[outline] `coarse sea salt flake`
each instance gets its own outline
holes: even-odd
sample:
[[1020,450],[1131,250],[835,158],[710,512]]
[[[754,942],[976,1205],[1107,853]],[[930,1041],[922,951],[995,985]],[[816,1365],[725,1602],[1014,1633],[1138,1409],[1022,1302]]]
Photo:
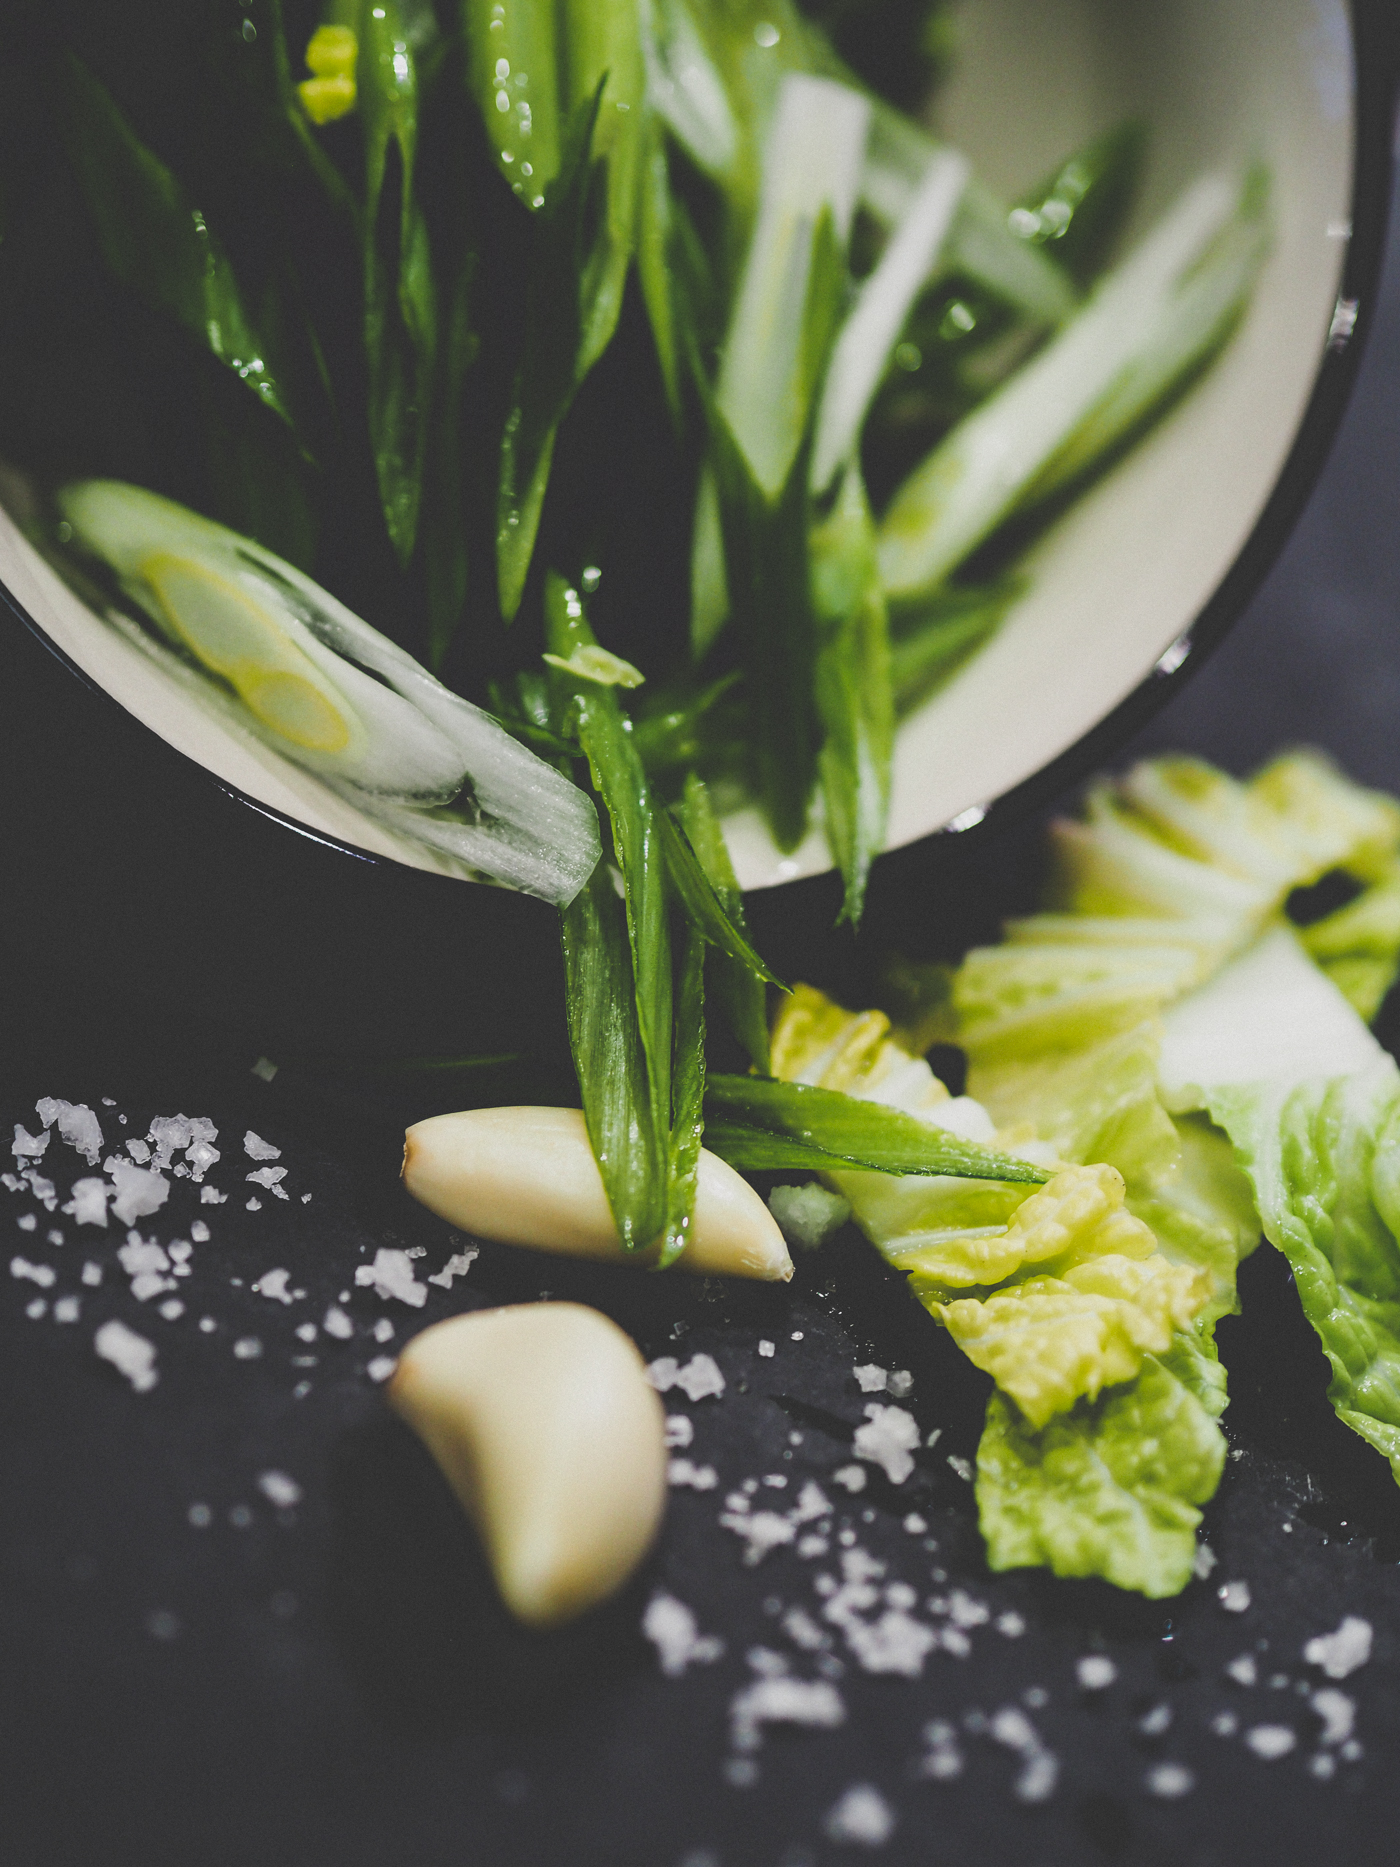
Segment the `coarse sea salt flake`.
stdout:
[[139,1218],[152,1215],[166,1203],[170,1192],[170,1183],[155,1169],[144,1169],[114,1155],[104,1163],[104,1169],[112,1180],[115,1192],[112,1202],[112,1212],[121,1223],[130,1226]]
[[54,1284],[56,1275],[52,1267],[42,1264],[35,1264],[20,1256],[15,1256],[10,1263],[10,1274],[17,1279],[26,1279],[44,1288],[49,1288]]
[[885,1391],[888,1370],[874,1364],[856,1366],[853,1370],[855,1380],[863,1393],[879,1393]]
[[788,1724],[820,1729],[835,1729],[845,1722],[845,1705],[834,1685],[825,1680],[806,1681],[786,1676],[772,1676],[757,1679],[734,1696],[730,1706],[732,1743],[737,1751],[751,1751],[761,1747],[763,1727],[768,1724]]
[[55,1322],[61,1324],[71,1324],[79,1321],[80,1307],[80,1298],[75,1295],[67,1295],[54,1302],[53,1317]]
[[452,1254],[440,1270],[429,1275],[427,1281],[444,1289],[450,1288],[454,1278],[466,1276],[472,1264],[479,1255],[479,1246],[467,1245],[462,1251]]
[[891,1483],[898,1485],[904,1482],[914,1469],[913,1452],[920,1444],[919,1428],[912,1415],[902,1408],[871,1403],[866,1406],[867,1423],[856,1429],[852,1447],[858,1457],[881,1466]]
[[253,1292],[265,1298],[277,1301],[285,1305],[290,1305],[296,1300],[288,1288],[289,1270],[279,1267],[264,1272],[251,1286]]
[[245,1177],[246,1181],[254,1183],[273,1193],[278,1199],[287,1200],[289,1196],[279,1183],[285,1178],[288,1168],[267,1166],[248,1173]]
[[1250,1728],[1244,1735],[1244,1742],[1257,1756],[1266,1761],[1277,1760],[1290,1753],[1296,1746],[1296,1734],[1290,1727],[1279,1724],[1261,1724]]
[[856,1494],[864,1490],[867,1480],[867,1475],[862,1465],[850,1464],[836,1469],[832,1475],[834,1481],[852,1494]]
[[1154,1765],[1145,1773],[1144,1786],[1150,1794],[1166,1799],[1177,1799],[1189,1793],[1195,1786],[1195,1774],[1186,1766],[1179,1763],[1165,1761]]
[[383,1383],[393,1374],[397,1366],[397,1358],[390,1356],[380,1356],[372,1359],[367,1365],[366,1372],[369,1378],[376,1383]]
[[1334,1687],[1316,1690],[1310,1697],[1311,1707],[1324,1724],[1320,1740],[1323,1745],[1328,1747],[1341,1745],[1352,1737],[1355,1715],[1355,1701]]
[[685,1458],[672,1458],[668,1464],[668,1484],[673,1487],[688,1487],[701,1492],[715,1489],[718,1483],[718,1473],[712,1465],[698,1465]]
[[1117,1679],[1117,1666],[1107,1656],[1091,1654],[1080,1658],[1076,1664],[1076,1673],[1079,1685],[1084,1691],[1097,1692],[1109,1687]]
[[1340,1680],[1367,1663],[1370,1657],[1372,1644],[1372,1628],[1369,1622],[1357,1616],[1346,1616],[1333,1633],[1312,1638],[1303,1646],[1303,1657],[1308,1664],[1318,1666],[1329,1678]]
[[665,1393],[678,1387],[693,1403],[707,1397],[721,1397],[726,1389],[724,1377],[714,1359],[706,1353],[698,1353],[682,1366],[675,1357],[661,1357],[649,1364],[646,1369],[647,1379],[658,1392]]
[[156,1351],[153,1344],[130,1329],[118,1319],[111,1319],[98,1329],[94,1338],[94,1347],[98,1355],[109,1362],[128,1379],[136,1392],[147,1392],[157,1384],[159,1377],[155,1367]]
[[695,1615],[689,1607],[671,1595],[661,1592],[653,1596],[643,1616],[642,1631],[655,1647],[662,1672],[668,1677],[682,1677],[690,1665],[713,1663],[722,1655],[725,1643],[716,1635],[700,1635]]
[[356,1286],[371,1286],[382,1300],[397,1299],[412,1307],[422,1307],[428,1298],[427,1286],[415,1280],[412,1262],[406,1251],[380,1246],[372,1264],[357,1266],[355,1274]]
[[795,1541],[795,1527],[787,1517],[771,1511],[745,1512],[728,1511],[719,1517],[720,1525],[741,1537],[746,1543],[744,1562],[746,1566],[757,1566],[772,1550]]
[[1221,1607],[1226,1611],[1234,1613],[1242,1613],[1248,1610],[1251,1603],[1251,1593],[1248,1582],[1243,1580],[1236,1580],[1221,1584],[1216,1591]]
[[12,1146],[12,1152],[16,1160],[36,1160],[42,1157],[50,1141],[51,1133],[47,1128],[37,1137],[30,1135],[21,1124],[17,1123],[14,1126],[14,1140]]
[[262,1493],[275,1507],[287,1509],[295,1507],[302,1500],[303,1490],[299,1483],[284,1472],[274,1469],[259,1473],[257,1484]]
[[268,1142],[249,1129],[244,1136],[244,1151],[249,1158],[260,1161],[272,1161],[280,1159],[282,1150]]
[[689,1447],[694,1441],[694,1424],[688,1415],[668,1414],[665,1419],[665,1443],[668,1448],[683,1449]]
[[323,1319],[322,1326],[326,1333],[337,1339],[344,1340],[350,1339],[354,1332],[352,1320],[339,1308],[333,1305],[327,1311]]
[[876,1847],[884,1845],[894,1833],[896,1822],[893,1810],[878,1789],[869,1784],[857,1784],[850,1787],[824,1818],[823,1829],[827,1839],[836,1844]]

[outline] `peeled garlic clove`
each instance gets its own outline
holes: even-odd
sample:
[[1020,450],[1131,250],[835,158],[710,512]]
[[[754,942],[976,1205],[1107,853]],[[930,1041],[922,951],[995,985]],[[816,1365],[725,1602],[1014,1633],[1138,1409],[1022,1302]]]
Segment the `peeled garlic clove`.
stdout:
[[[407,1190],[446,1221],[474,1235],[517,1245],[606,1260],[648,1263],[651,1257],[624,1255],[581,1110],[544,1107],[506,1107],[445,1114],[416,1123],[406,1133],[403,1178]],[[733,1168],[706,1150],[701,1151],[690,1240],[678,1263],[690,1271],[787,1281],[794,1267],[781,1232],[761,1197]]]
[[433,1325],[407,1344],[386,1392],[391,1405],[423,1439],[481,1534],[502,1598],[515,1617],[538,1628],[561,1623],[605,1599],[622,1585],[651,1546],[662,1518],[666,1492],[665,1414],[632,1341],[605,1316],[580,1304],[540,1303],[470,1313]]

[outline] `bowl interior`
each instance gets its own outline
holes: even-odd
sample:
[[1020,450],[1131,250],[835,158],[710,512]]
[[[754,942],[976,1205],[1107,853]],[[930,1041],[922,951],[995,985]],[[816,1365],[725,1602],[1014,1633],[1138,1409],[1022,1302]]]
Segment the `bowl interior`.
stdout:
[[[1190,627],[1252,532],[1294,439],[1325,350],[1348,240],[1354,130],[1351,33],[1344,0],[965,0],[962,55],[937,107],[937,128],[970,155],[984,180],[1008,199],[1032,184],[1088,136],[1136,115],[1150,127],[1148,175],[1129,239],[1148,226],[1195,175],[1264,159],[1271,173],[1275,242],[1245,322],[1220,360],[1156,429],[1041,537],[1029,558],[1030,584],[992,641],[901,726],[896,753],[889,847],[905,845],[989,804],[1067,750],[1141,682]],[[130,637],[91,613],[37,556],[10,515],[0,512],[0,579],[56,645],[137,718],[228,785],[318,834],[419,867],[459,873],[451,859],[396,836],[235,724],[209,714]],[[768,887],[830,867],[819,830],[790,856],[779,853],[753,809],[726,818],[726,832],[742,886]]]

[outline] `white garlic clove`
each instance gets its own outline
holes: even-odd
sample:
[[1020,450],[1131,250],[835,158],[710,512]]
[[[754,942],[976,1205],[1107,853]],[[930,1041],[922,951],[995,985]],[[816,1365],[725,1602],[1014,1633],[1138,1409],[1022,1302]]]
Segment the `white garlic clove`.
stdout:
[[[444,1114],[417,1123],[406,1131],[403,1176],[407,1190],[447,1222],[479,1237],[582,1257],[649,1264],[652,1254],[624,1254],[580,1110],[543,1107],[505,1107]],[[698,1273],[786,1281],[794,1275],[792,1261],[781,1232],[763,1200],[735,1169],[706,1150],[701,1151],[690,1239],[678,1266]]]
[[605,1316],[577,1303],[537,1303],[464,1314],[427,1328],[407,1345],[386,1391],[390,1404],[423,1439],[481,1534],[502,1598],[515,1617],[532,1626],[549,1627],[576,1616],[615,1593],[647,1553],[660,1525],[667,1493],[664,1412],[632,1340]]

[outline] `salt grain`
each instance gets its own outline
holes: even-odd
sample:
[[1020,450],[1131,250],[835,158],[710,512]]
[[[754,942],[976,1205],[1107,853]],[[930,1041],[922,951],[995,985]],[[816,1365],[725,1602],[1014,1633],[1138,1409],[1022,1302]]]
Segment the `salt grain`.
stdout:
[[262,1354],[262,1344],[258,1338],[249,1336],[237,1339],[233,1345],[233,1353],[235,1358],[242,1360],[250,1360],[260,1358]]
[[919,1766],[919,1775],[937,1781],[950,1781],[961,1775],[964,1768],[964,1759],[957,1741],[955,1726],[944,1720],[935,1720],[924,1727],[924,1738],[929,1748]]
[[863,1393],[877,1393],[885,1391],[887,1372],[884,1368],[874,1364],[856,1366],[853,1371],[857,1384]]
[[371,1333],[376,1341],[382,1344],[392,1340],[395,1332],[393,1323],[387,1318],[381,1318],[375,1324]]
[[28,1232],[34,1232],[37,1227],[37,1217],[32,1213],[24,1213],[18,1217],[16,1222],[19,1229]]
[[699,1635],[697,1619],[691,1609],[674,1597],[662,1592],[653,1596],[643,1616],[642,1631],[655,1647],[662,1672],[668,1677],[681,1677],[691,1665],[714,1663],[724,1652],[724,1643],[717,1635]]
[[1224,1610],[1233,1613],[1243,1613],[1251,1606],[1251,1593],[1248,1582],[1242,1579],[1221,1584],[1216,1591],[1218,1600]]
[[718,1520],[721,1526],[741,1537],[746,1543],[744,1562],[746,1566],[754,1567],[776,1548],[792,1543],[795,1538],[795,1528],[786,1516],[770,1511],[740,1513],[730,1510],[721,1515]]
[[56,1300],[53,1309],[53,1320],[59,1324],[73,1324],[79,1320],[80,1308],[80,1300],[77,1296],[69,1295]]
[[1137,1721],[1138,1729],[1144,1736],[1153,1737],[1164,1735],[1173,1722],[1173,1711],[1171,1705],[1165,1702],[1160,1702],[1141,1716]]
[[195,1219],[190,1226],[191,1239],[197,1243],[207,1242],[211,1235],[208,1225],[202,1219]]
[[479,1247],[470,1244],[463,1251],[451,1255],[440,1271],[429,1275],[427,1281],[445,1289],[450,1288],[454,1278],[465,1276],[479,1254]]
[[647,1379],[658,1392],[664,1393],[678,1387],[693,1403],[707,1397],[721,1397],[725,1390],[725,1380],[717,1364],[709,1354],[697,1353],[683,1366],[673,1357],[662,1357],[649,1364],[646,1370]]
[[1312,1638],[1303,1646],[1303,1657],[1308,1664],[1319,1666],[1329,1678],[1340,1680],[1367,1663],[1371,1655],[1372,1631],[1370,1623],[1359,1617],[1347,1615],[1333,1633]]
[[823,1825],[824,1834],[832,1843],[875,1847],[884,1845],[894,1833],[896,1822],[894,1813],[887,1801],[872,1784],[857,1784],[848,1789],[826,1816]]
[[394,1372],[397,1366],[396,1358],[389,1356],[381,1356],[373,1359],[367,1364],[366,1373],[374,1383],[381,1383],[387,1380]]
[[1080,1658],[1075,1666],[1079,1685],[1084,1691],[1098,1692],[1113,1684],[1117,1677],[1117,1666],[1107,1656],[1090,1654]]
[[1257,1683],[1257,1665],[1253,1655],[1247,1653],[1239,1656],[1228,1664],[1224,1669],[1228,1675],[1240,1685],[1247,1688],[1252,1687]]
[[118,1319],[111,1319],[98,1329],[94,1338],[94,1347],[98,1355],[109,1362],[128,1379],[135,1390],[143,1393],[149,1391],[157,1384],[159,1376],[155,1368],[156,1352],[153,1344],[130,1329]]
[[412,1262],[404,1250],[382,1247],[377,1250],[373,1263],[356,1267],[355,1280],[356,1286],[371,1286],[382,1300],[397,1299],[412,1307],[422,1307],[427,1299],[427,1287],[414,1278]]
[[673,1487],[688,1487],[701,1492],[715,1489],[718,1483],[718,1475],[713,1465],[697,1465],[685,1458],[673,1458],[668,1462],[667,1483]]
[[770,1358],[775,1355],[775,1343],[767,1339],[760,1339],[758,1343],[758,1353],[761,1357]]
[[274,1469],[259,1474],[257,1483],[264,1496],[277,1508],[289,1509],[301,1502],[303,1495],[302,1486],[284,1472]]
[[1268,1761],[1277,1760],[1290,1753],[1296,1746],[1296,1734],[1290,1727],[1277,1724],[1261,1724],[1250,1728],[1244,1735],[1244,1741],[1253,1752],[1262,1759]]
[[72,1217],[78,1225],[90,1224],[107,1227],[107,1202],[110,1190],[106,1182],[100,1178],[88,1177],[77,1180],[73,1185],[69,1202],[63,1208],[64,1213]]
[[34,1320],[42,1319],[47,1311],[47,1300],[42,1298],[34,1298],[26,1307],[24,1312],[27,1318]]
[[42,1264],[33,1264],[21,1256],[15,1256],[10,1263],[10,1274],[17,1279],[26,1279],[46,1289],[54,1284],[56,1275],[52,1267]]
[[103,1274],[103,1268],[99,1263],[89,1260],[84,1263],[81,1275],[81,1281],[86,1286],[95,1287],[101,1285]]
[[1022,1767],[1012,1791],[1020,1801],[1033,1802],[1045,1801],[1052,1795],[1057,1784],[1059,1767],[1057,1758],[1045,1746],[1031,1722],[1019,1708],[1010,1705],[997,1712],[988,1724],[988,1734],[998,1743],[1018,1753],[1022,1759]]
[[178,1299],[170,1299],[159,1305],[159,1314],[168,1322],[177,1320],[183,1315],[185,1308],[184,1303]]
[[998,1616],[994,1623],[997,1632],[1008,1638],[1017,1638],[1024,1634],[1026,1626],[1023,1616],[1013,1611],[1006,1611]]
[[836,1469],[832,1475],[834,1481],[852,1494],[856,1494],[864,1490],[867,1480],[867,1474],[861,1465],[851,1464]]
[[201,1502],[196,1502],[189,1507],[187,1514],[187,1520],[191,1526],[200,1529],[207,1528],[212,1521],[212,1513],[209,1506]]
[[1211,1721],[1210,1728],[1215,1735],[1224,1738],[1232,1737],[1237,1733],[1239,1726],[1239,1720],[1235,1713],[1227,1711],[1217,1714]]
[[251,1286],[253,1292],[267,1299],[278,1301],[284,1305],[291,1305],[295,1299],[288,1287],[290,1273],[284,1268],[275,1268],[265,1272]]
[[280,1159],[282,1150],[266,1141],[250,1129],[245,1134],[243,1143],[245,1153],[249,1158],[260,1161],[274,1161]]
[[1195,1776],[1187,1766],[1172,1762],[1161,1762],[1151,1767],[1145,1774],[1144,1785],[1148,1793],[1164,1799],[1177,1799],[1189,1793],[1195,1786]]
[[14,1140],[12,1146],[12,1152],[17,1161],[28,1160],[36,1160],[42,1157],[51,1139],[50,1131],[46,1128],[38,1137],[30,1135],[22,1125],[17,1122],[14,1126]]
[[354,1332],[352,1320],[340,1308],[332,1306],[327,1311],[323,1319],[322,1326],[326,1333],[337,1339],[346,1340],[351,1338]]
[[245,1175],[245,1181],[259,1185],[283,1201],[288,1200],[288,1195],[279,1183],[285,1178],[288,1169],[281,1167],[269,1167],[256,1170]]
[[731,1735],[734,1748],[742,1753],[755,1750],[761,1746],[763,1726],[770,1724],[786,1724],[818,1729],[836,1729],[846,1721],[845,1705],[834,1685],[825,1680],[805,1681],[797,1678],[777,1676],[757,1679],[738,1693],[730,1703]]
[[668,1414],[665,1419],[665,1445],[669,1448],[684,1449],[692,1444],[694,1436],[694,1422],[686,1415]]
[[1328,1747],[1341,1745],[1351,1738],[1354,1729],[1355,1703],[1350,1697],[1334,1688],[1322,1688],[1312,1694],[1310,1701],[1313,1710],[1322,1721],[1324,1726],[1320,1740],[1323,1745]]
[[[154,1214],[167,1202],[171,1185],[158,1171],[141,1168],[117,1157],[111,1157],[103,1165],[116,1190],[111,1205],[112,1212],[121,1223],[130,1226],[138,1219]],[[75,1185],[75,1200],[78,1189]]]
[[914,1470],[913,1450],[919,1446],[920,1434],[913,1416],[902,1408],[871,1403],[866,1406],[867,1423],[855,1430],[852,1448],[858,1457],[881,1466],[892,1485],[903,1483]]

